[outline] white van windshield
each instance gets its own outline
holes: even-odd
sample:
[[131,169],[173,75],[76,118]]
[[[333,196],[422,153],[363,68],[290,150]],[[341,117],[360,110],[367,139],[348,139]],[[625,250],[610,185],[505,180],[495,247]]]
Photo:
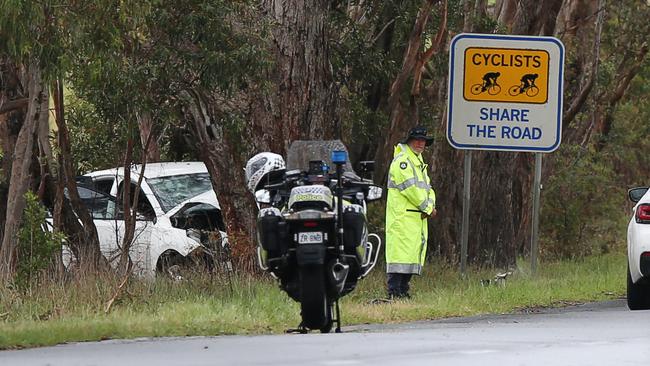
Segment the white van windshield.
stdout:
[[163,211],[167,212],[182,203],[182,202],[212,189],[209,173],[198,173],[196,174],[179,175],[151,178],[146,180],[159,202]]

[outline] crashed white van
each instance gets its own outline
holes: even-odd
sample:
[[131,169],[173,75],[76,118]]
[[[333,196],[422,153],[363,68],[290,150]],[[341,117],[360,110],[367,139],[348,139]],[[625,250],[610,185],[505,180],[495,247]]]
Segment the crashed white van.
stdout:
[[[228,244],[220,207],[206,167],[202,162],[165,162],[146,164],[137,205],[135,236],[130,252],[134,274],[151,278],[160,272],[178,276],[178,269],[196,266],[212,268],[216,264],[230,266],[228,258]],[[114,168],[88,173],[78,179],[80,197],[89,210],[97,229],[102,253],[113,263],[120,253],[124,231],[124,219],[121,205],[124,188],[124,168]],[[131,198],[135,189],[141,169],[141,165],[134,165],[131,170]]]

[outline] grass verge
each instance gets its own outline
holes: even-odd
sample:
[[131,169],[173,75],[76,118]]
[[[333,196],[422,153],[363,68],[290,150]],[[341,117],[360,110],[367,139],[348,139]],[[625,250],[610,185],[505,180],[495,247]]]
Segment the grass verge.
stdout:
[[[279,290],[273,279],[242,276],[230,278],[211,278],[204,276],[177,283],[164,280],[150,282],[131,280],[107,314],[105,308],[119,284],[118,279],[91,279],[63,284],[52,283],[21,293],[8,289],[0,289],[0,349],[6,349],[50,345],[73,341],[86,341],[116,338],[199,335],[278,333],[299,324],[299,306]],[[610,254],[571,261],[541,263],[537,277],[532,277],[526,264],[522,263],[503,285],[482,286],[481,280],[494,277],[496,270],[475,270],[465,279],[460,279],[456,269],[442,265],[428,264],[424,274],[412,281],[412,300],[373,304],[371,300],[384,297],[384,273],[377,267],[372,275],[360,282],[358,288],[340,302],[345,324],[398,322],[517,311],[523,308],[557,306],[569,303],[594,301],[616,298],[624,294],[626,257],[622,254]]]

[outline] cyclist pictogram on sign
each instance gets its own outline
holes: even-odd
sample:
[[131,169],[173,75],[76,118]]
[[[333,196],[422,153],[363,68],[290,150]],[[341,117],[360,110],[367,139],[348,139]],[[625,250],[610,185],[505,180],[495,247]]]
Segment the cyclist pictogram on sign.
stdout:
[[500,76],[500,72],[489,72],[484,75],[482,79],[483,79],[482,83],[478,84],[474,84],[471,88],[471,93],[474,95],[478,95],[484,92],[486,92],[491,95],[496,95],[501,92],[501,88],[497,81],[498,77]]
[[464,99],[471,101],[506,102],[544,104],[548,99],[548,84],[549,56],[546,50],[470,47],[465,50],[463,92]]

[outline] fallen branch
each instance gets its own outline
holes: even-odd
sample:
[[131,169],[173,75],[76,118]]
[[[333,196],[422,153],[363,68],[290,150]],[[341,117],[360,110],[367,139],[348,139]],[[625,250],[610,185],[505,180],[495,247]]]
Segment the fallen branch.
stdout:
[[129,272],[128,270],[126,274],[125,274],[124,278],[116,290],[114,294],[111,299],[107,302],[105,309],[105,313],[108,314],[113,304],[118,297],[121,293],[123,288],[127,282],[129,277]]

